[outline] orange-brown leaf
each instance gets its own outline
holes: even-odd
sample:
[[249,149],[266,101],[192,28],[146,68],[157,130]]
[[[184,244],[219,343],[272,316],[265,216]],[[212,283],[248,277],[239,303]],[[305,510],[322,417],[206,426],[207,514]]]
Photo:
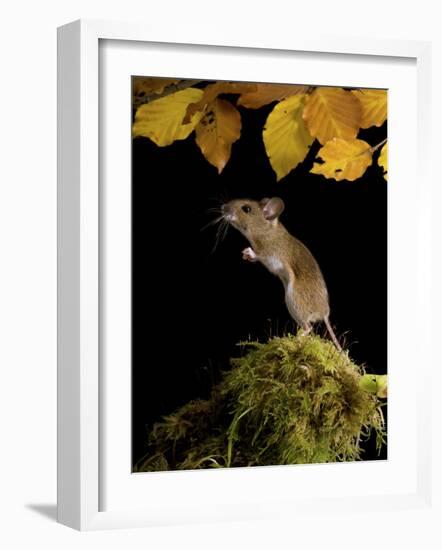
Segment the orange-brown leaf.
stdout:
[[133,80],[133,94],[134,98],[140,98],[146,95],[155,94],[159,94],[163,93],[164,89],[167,87],[180,81],[177,79],[154,77],[149,78],[141,77],[135,77]]
[[241,129],[241,118],[237,109],[228,101],[217,98],[207,107],[205,114],[195,129],[196,135],[196,142],[208,162],[217,168],[220,174],[230,158],[232,144],[240,137]]
[[240,94],[256,90],[256,84],[252,84],[237,82],[228,82],[221,81],[208,85],[203,91],[203,95],[199,101],[189,106],[183,122],[187,123],[197,111],[204,111],[207,107],[210,104],[221,94]]
[[319,87],[307,98],[303,114],[306,125],[312,136],[317,138],[322,145],[335,137],[345,139],[352,139],[356,137],[360,127],[362,112],[361,104],[358,100],[352,93],[341,88],[329,87]]
[[381,126],[387,118],[387,90],[365,89],[360,89],[358,90],[353,90],[352,93],[361,103],[362,109],[361,128],[368,128],[372,126]]
[[248,108],[257,109],[267,104],[287,98],[293,95],[304,93],[308,90],[308,86],[284,84],[257,84],[257,89],[253,91],[242,93],[238,100],[238,104]]

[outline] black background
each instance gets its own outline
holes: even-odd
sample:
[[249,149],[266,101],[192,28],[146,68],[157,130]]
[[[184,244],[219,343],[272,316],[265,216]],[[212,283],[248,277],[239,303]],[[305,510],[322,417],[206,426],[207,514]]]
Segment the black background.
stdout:
[[[266,196],[281,196],[287,205],[281,220],[290,232],[305,243],[316,258],[323,272],[330,293],[331,321],[340,340],[345,341],[353,359],[366,367],[367,371],[383,375],[387,368],[387,185],[376,162],[377,151],[372,165],[360,180],[337,182],[309,172],[319,147],[316,140],[305,161],[278,183],[266,155],[262,139],[262,128],[274,104],[255,110],[239,107],[242,119],[242,137],[233,145],[231,158],[221,175],[204,159],[192,136],[167,147],[158,147],[146,137],[133,140],[133,395],[133,458],[134,464],[146,451],[147,436],[152,424],[191,399],[208,397],[212,385],[218,381],[222,370],[228,368],[228,358],[238,354],[237,343],[248,338],[259,339],[293,330],[294,324],[286,310],[282,283],[261,265],[243,262],[240,251],[249,244],[233,227],[213,253],[216,228],[201,229],[213,216],[206,211],[224,200],[242,197],[260,199]],[[374,146],[387,136],[386,122],[383,127],[360,131],[359,137]],[[386,458],[386,448],[378,458],[372,439],[366,445],[365,459]],[[317,325],[315,331],[325,335],[324,326]],[[234,102],[237,96],[226,97]]]

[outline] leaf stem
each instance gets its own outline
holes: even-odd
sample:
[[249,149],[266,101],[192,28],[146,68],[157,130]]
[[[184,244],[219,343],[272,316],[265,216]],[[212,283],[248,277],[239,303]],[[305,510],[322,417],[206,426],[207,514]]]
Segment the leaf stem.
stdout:
[[381,142],[376,145],[369,148],[368,151],[371,153],[373,153],[383,145],[386,143],[388,138],[383,139]]

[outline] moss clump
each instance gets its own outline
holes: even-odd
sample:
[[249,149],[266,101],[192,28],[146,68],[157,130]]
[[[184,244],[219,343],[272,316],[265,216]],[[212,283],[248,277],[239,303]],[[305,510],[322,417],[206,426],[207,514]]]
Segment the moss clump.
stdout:
[[192,401],[154,425],[150,436],[148,454],[135,466],[135,471],[149,471],[219,467],[252,466],[349,461],[361,459],[360,440],[369,436],[372,430],[376,432],[378,448],[385,442],[386,435],[381,407],[382,403],[377,396],[364,390],[359,383],[365,371],[350,360],[347,354],[339,353],[331,343],[317,336],[290,335],[271,339],[266,343],[249,342],[242,344],[243,356],[231,360],[232,368],[225,373],[220,384],[213,389],[210,399]]

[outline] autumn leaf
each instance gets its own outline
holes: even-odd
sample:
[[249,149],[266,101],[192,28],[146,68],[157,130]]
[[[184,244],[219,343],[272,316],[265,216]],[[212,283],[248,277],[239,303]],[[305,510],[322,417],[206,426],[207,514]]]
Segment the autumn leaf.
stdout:
[[268,156],[272,167],[276,174],[278,181],[285,176],[301,162],[303,161],[313,140],[306,128],[302,115],[306,94],[294,95],[278,103],[273,109],[267,118],[263,133],[263,138],[267,155]]
[[155,94],[159,94],[163,93],[164,89],[173,84],[175,84],[180,81],[176,79],[153,77],[154,78],[135,77],[133,80],[133,93],[134,97],[142,97],[145,95]]
[[183,122],[187,123],[194,114],[199,111],[204,112],[208,105],[212,103],[220,94],[239,94],[256,90],[256,84],[252,84],[237,82],[228,82],[220,81],[209,85],[203,90],[203,94],[200,100],[188,106],[186,114]]
[[207,108],[205,113],[196,128],[196,142],[208,162],[217,168],[220,174],[230,158],[232,144],[240,137],[241,129],[241,118],[237,109],[228,101],[216,98]]
[[314,163],[311,173],[324,175],[327,178],[332,178],[338,181],[346,179],[352,182],[362,176],[367,168],[372,162],[371,146],[366,142],[358,139],[352,139],[346,140],[339,138],[334,138],[328,142],[319,150],[318,155],[324,162],[322,163]]
[[341,88],[329,87],[318,87],[307,98],[303,115],[306,125],[312,136],[317,138],[323,145],[333,138],[351,139],[356,137],[360,127],[362,109],[361,104],[355,96]]
[[351,93],[360,101],[362,108],[362,114],[360,127],[365,129],[374,126],[380,127],[383,124],[387,117],[387,90],[363,89],[359,90],[353,90]]
[[188,124],[182,124],[183,119],[188,105],[199,100],[203,94],[201,90],[193,88],[188,88],[143,105],[138,108],[133,126],[133,133],[134,137],[141,136],[149,138],[161,147],[169,145],[176,140],[181,140],[187,138],[201,119],[202,113],[196,113]]
[[378,164],[383,170],[383,175],[386,181],[387,179],[388,181],[388,152],[387,143],[385,143],[382,148],[380,154],[378,158]]
[[237,104],[248,108],[257,109],[272,102],[281,100],[297,94],[306,93],[308,89],[308,86],[281,84],[257,84],[256,86],[257,90],[253,91],[242,93],[238,100]]

